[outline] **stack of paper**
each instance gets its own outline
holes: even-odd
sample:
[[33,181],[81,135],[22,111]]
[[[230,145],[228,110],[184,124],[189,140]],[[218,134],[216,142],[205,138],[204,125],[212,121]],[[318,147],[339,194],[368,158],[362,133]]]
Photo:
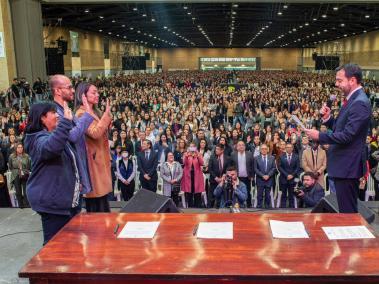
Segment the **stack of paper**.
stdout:
[[233,239],[233,223],[231,222],[200,222],[198,226],[197,233],[197,235],[196,233],[197,238],[213,239]]
[[273,237],[276,238],[309,238],[309,236],[307,232],[303,223],[304,222],[287,222],[274,220],[270,220],[270,225]]
[[117,238],[153,238],[157,230],[160,223],[161,222],[127,222],[127,223],[124,227],[120,233]]
[[332,240],[355,239],[366,239],[375,238],[375,236],[364,226],[337,226],[333,227],[322,227],[323,230],[329,239]]

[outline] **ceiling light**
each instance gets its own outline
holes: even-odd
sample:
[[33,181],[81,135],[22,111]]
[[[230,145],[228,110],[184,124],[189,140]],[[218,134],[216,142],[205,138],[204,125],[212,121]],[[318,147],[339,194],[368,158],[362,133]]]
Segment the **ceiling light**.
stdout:
[[282,15],[282,12],[280,11],[276,14],[278,15]]
[[112,19],[112,23],[115,23],[117,21],[113,20]]
[[85,9],[84,13],[85,11],[85,13],[89,13],[89,9]]
[[346,25],[343,23],[341,23],[340,26],[343,27]]
[[135,6],[133,9],[133,11],[137,11],[138,10]]
[[125,24],[123,24],[122,27],[125,27]]
[[102,32],[104,30],[100,29],[99,28],[99,32]]
[[107,33],[110,35],[113,33],[109,32]]
[[188,15],[191,15],[191,12],[187,12]]
[[194,17],[192,17],[192,20],[196,20],[196,18]]
[[324,32],[327,32],[329,30],[325,29],[324,28]]
[[365,18],[370,18],[370,15],[365,15]]
[[134,30],[134,28],[132,27],[130,27],[130,30]]
[[141,15],[144,17],[146,17],[146,14]]
[[117,34],[117,37],[119,37],[119,34]]
[[339,9],[336,5],[334,8],[333,6],[333,10],[336,11]]
[[366,29],[365,31],[364,29],[363,33],[367,33]]
[[327,16],[328,15],[324,14],[323,13],[322,18],[326,18]]
[[347,37],[347,34],[344,34],[344,37]]
[[153,22],[155,22],[155,19],[153,18],[150,20]]
[[105,18],[103,16],[99,16],[100,20],[101,19]]
[[284,5],[283,8],[286,9],[288,8],[288,5]]
[[309,23],[307,22],[306,21],[305,26],[309,26]]
[[123,36],[124,39],[126,39],[126,36]]
[[140,29],[139,31],[138,29],[137,33],[141,33]]
[[313,18],[313,21],[317,21],[317,18]]
[[185,10],[189,8],[186,6],[184,6],[183,9],[185,9]]

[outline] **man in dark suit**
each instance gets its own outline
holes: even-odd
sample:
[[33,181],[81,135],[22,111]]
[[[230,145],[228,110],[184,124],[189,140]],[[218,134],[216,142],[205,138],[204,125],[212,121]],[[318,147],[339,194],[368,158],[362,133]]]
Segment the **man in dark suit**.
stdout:
[[232,153],[231,158],[233,162],[237,169],[238,179],[246,185],[247,192],[248,196],[247,201],[247,207],[251,207],[251,182],[254,177],[254,162],[253,153],[246,151],[246,147],[244,141],[239,141],[237,144],[237,151]]
[[371,108],[370,103],[361,85],[362,79],[362,70],[357,64],[346,64],[341,67],[337,68],[336,79],[336,87],[340,89],[343,93],[345,100],[337,118],[331,117],[331,110],[325,104],[320,111],[324,123],[334,131],[331,133],[322,133],[316,130],[309,129],[305,130],[306,134],[313,140],[317,140],[322,144],[330,144],[327,154],[328,163],[327,168],[329,177],[333,180],[335,186],[339,209],[341,213],[357,213],[357,201],[359,189],[359,179],[365,174],[365,143],[368,132],[371,113]]
[[208,168],[210,176],[209,182],[210,184],[208,194],[208,203],[211,207],[215,207],[215,198],[213,194],[214,190],[221,181],[223,176],[226,172],[226,169],[232,164],[230,157],[224,154],[224,145],[220,144],[217,144],[214,152],[211,156],[209,161]]
[[265,206],[266,208],[270,208],[271,199],[270,192],[274,184],[274,176],[276,172],[276,168],[275,159],[273,156],[268,154],[268,147],[266,144],[262,144],[260,148],[261,154],[254,159],[254,168],[256,176],[257,196],[257,208],[262,208],[263,196],[264,194]]
[[281,207],[285,209],[287,202],[287,195],[289,202],[289,207],[294,209],[294,196],[295,178],[298,177],[301,171],[299,158],[297,154],[293,153],[294,146],[290,143],[287,143],[286,147],[286,151],[282,154],[279,160],[278,168],[280,173],[279,184],[280,182],[280,189],[282,193],[281,198]]
[[138,153],[137,156],[138,169],[140,173],[140,183],[142,188],[155,192],[157,191],[157,181],[158,177],[157,175],[158,157],[156,153],[152,149],[152,144],[150,140],[146,139],[142,141],[141,148],[141,152]]

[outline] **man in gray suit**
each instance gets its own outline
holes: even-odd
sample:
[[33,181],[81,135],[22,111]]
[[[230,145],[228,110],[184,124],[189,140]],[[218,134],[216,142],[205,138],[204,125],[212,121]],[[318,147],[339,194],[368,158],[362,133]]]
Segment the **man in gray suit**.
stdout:
[[247,201],[247,207],[252,207],[251,200],[251,182],[254,177],[254,158],[252,152],[246,151],[246,147],[244,141],[239,141],[237,144],[237,151],[232,153],[231,158],[233,162],[237,169],[238,179],[246,185],[247,192],[248,196]]
[[262,201],[263,203],[263,194],[265,201],[265,207],[270,208],[271,197],[270,196],[270,192],[274,184],[274,179],[276,171],[276,167],[275,158],[271,155],[268,154],[268,146],[265,144],[261,144],[261,153],[254,161],[254,168],[256,175],[257,197],[257,208],[263,208]]

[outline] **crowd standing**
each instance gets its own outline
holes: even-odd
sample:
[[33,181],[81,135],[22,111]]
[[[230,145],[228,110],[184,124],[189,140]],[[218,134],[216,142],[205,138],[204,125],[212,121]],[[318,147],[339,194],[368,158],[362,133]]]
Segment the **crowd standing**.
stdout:
[[[19,207],[29,206],[26,184],[32,184],[31,179],[41,171],[33,157],[34,148],[27,149],[28,135],[40,131],[47,131],[46,136],[54,136],[58,129],[68,127],[62,146],[59,150],[66,153],[73,171],[72,194],[80,193],[74,207],[65,209],[73,217],[76,206],[80,211],[83,195],[87,212],[109,212],[109,200],[114,200],[119,190],[121,199],[129,200],[138,186],[155,192],[161,179],[163,194],[172,197],[177,205],[195,207],[225,206],[225,197],[214,191],[223,183],[227,172],[236,178],[233,186],[239,194],[230,201],[243,206],[252,207],[251,187],[257,188],[256,207],[274,207],[272,189],[279,183],[281,208],[314,204],[310,196],[316,197],[312,190],[297,192],[298,178],[305,176],[304,187],[334,188],[325,178],[328,146],[309,140],[291,118],[293,114],[298,116],[305,126],[325,132],[332,131],[323,125],[319,110],[326,101],[331,106],[332,114],[336,118],[343,103],[341,94],[335,87],[335,75],[289,71],[242,71],[237,73],[238,86],[233,90],[225,86],[229,71],[177,71],[150,74],[121,75],[94,79],[54,76],[46,83],[39,79],[31,85],[23,79],[15,79],[9,89],[0,92],[2,110],[1,117],[1,134],[0,173],[4,175],[7,170],[11,171],[11,183],[15,189]],[[366,80],[364,85],[373,109],[367,141],[367,174],[362,177],[360,198],[364,198],[369,173],[375,183],[376,197],[378,200],[379,120],[378,110],[379,96],[379,84],[372,80]],[[41,120],[51,111],[56,113],[58,118],[51,132]],[[0,192],[0,205],[10,206],[6,180]],[[32,133],[27,129],[31,119],[37,119],[41,125]],[[54,161],[36,157],[49,165],[59,167]],[[34,114],[37,118],[31,116],[34,104],[43,109]],[[53,104],[46,106],[43,102],[51,100]],[[72,111],[72,118],[67,114],[69,107]],[[242,190],[239,181],[245,185]],[[184,199],[179,198],[182,191]]]

